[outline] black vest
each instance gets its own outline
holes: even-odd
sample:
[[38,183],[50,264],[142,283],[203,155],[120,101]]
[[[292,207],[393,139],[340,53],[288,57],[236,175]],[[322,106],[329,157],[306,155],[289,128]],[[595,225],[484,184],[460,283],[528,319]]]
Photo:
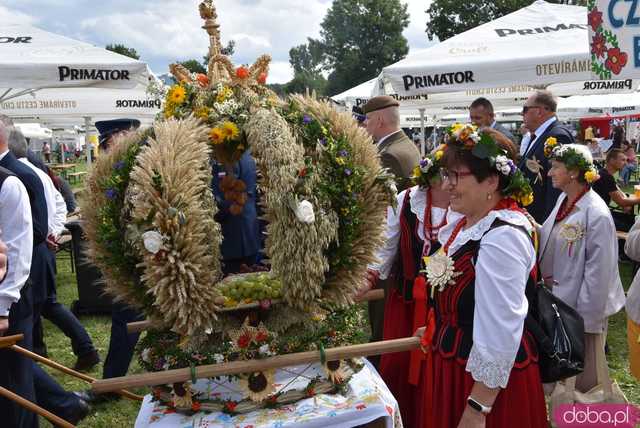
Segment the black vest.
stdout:
[[15,176],[12,172],[7,169],[3,167],[0,167],[0,191],[2,188],[2,186],[5,180],[10,176]]

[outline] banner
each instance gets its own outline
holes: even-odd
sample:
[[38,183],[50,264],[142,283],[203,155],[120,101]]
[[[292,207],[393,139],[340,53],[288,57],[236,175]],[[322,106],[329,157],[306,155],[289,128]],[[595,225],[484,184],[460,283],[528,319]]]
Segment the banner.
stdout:
[[592,74],[593,78],[602,80],[635,78],[640,77],[640,6],[638,1],[610,0],[587,0],[588,14],[589,40],[591,58]]

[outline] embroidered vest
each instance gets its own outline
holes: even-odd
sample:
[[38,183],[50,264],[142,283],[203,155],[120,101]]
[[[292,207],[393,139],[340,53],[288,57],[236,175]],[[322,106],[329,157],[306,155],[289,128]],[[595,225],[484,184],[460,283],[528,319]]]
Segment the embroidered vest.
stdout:
[[[455,271],[461,273],[455,280],[455,284],[448,286],[441,292],[436,292],[432,304],[435,304],[436,328],[433,338],[433,349],[445,358],[456,358],[459,363],[465,364],[471,351],[473,340],[473,324],[475,301],[474,295],[475,279],[475,264],[480,246],[480,240],[467,242],[452,255],[455,266]],[[533,338],[525,327],[516,357],[514,367],[523,368],[538,360],[537,349]],[[528,280],[526,286],[527,294],[535,285],[535,267]],[[489,230],[499,227],[518,227],[497,219],[492,225]]]

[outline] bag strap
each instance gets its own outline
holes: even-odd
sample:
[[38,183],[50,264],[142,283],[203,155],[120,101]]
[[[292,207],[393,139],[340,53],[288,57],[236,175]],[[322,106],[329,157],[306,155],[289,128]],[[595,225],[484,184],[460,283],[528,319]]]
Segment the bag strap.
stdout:
[[613,395],[613,387],[608,368],[604,348],[604,333],[595,335],[595,361],[597,373],[597,378],[598,384],[601,384],[605,395],[605,401]]

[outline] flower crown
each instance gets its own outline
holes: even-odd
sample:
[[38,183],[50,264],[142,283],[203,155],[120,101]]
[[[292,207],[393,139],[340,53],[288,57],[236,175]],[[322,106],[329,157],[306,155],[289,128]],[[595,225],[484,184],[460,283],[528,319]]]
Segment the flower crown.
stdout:
[[440,161],[444,154],[443,147],[441,146],[432,153],[424,157],[414,169],[411,178],[415,184],[421,187],[430,187],[433,179],[439,176],[441,165]]
[[533,192],[529,182],[503,149],[502,150],[488,133],[478,133],[478,127],[472,124],[466,124],[456,123],[448,129],[448,139],[447,144],[460,146],[464,149],[471,151],[472,155],[479,159],[487,160],[492,168],[507,178],[507,186],[502,190],[502,194],[512,198],[523,206],[529,206],[533,201]]
[[590,184],[599,179],[600,178],[596,169],[592,161],[585,157],[585,155],[575,148],[568,145],[559,144],[555,137],[550,137],[545,141],[544,148],[544,154],[547,158],[562,162],[569,169],[576,169],[582,173],[586,182]]

